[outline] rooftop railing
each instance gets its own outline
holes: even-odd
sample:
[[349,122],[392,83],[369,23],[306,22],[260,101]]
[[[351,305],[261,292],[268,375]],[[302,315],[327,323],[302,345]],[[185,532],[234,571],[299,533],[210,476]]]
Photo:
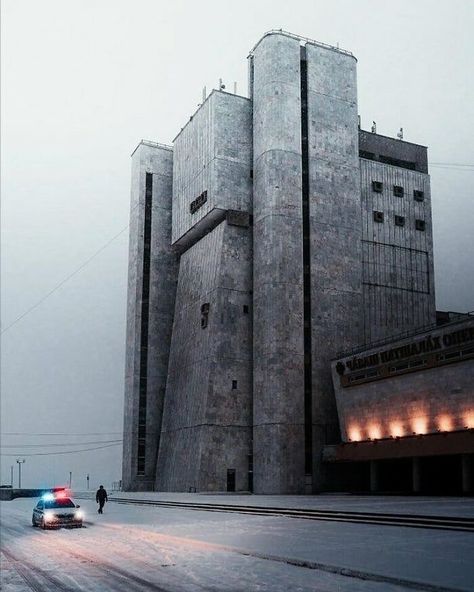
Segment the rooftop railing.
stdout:
[[254,46],[250,51],[248,57],[252,56],[256,48],[265,37],[269,35],[276,34],[280,34],[294,39],[304,43],[309,43],[317,46],[344,54],[349,56],[354,57],[353,53],[347,50],[340,49],[339,47],[328,44],[321,42],[280,29],[271,29],[264,34]]

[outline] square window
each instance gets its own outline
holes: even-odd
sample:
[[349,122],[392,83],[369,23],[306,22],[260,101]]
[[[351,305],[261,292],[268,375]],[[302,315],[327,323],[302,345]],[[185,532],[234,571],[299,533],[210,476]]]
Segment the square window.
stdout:
[[414,190],[413,194],[415,200],[420,202],[424,201],[424,192],[421,190]]
[[372,189],[373,191],[378,193],[382,193],[383,189],[383,183],[378,181],[372,181]]
[[393,188],[393,192],[394,196],[401,197],[405,196],[404,195],[404,188],[400,186],[394,185]]
[[395,215],[395,225],[403,227],[405,224],[405,217],[403,216]]
[[243,312],[244,314],[248,314],[249,312],[249,306],[247,305],[243,305]]
[[373,214],[373,219],[375,222],[382,223],[384,222],[384,213],[379,211],[374,211]]
[[237,388],[237,380],[232,380],[232,390],[236,390]]
[[420,219],[416,219],[415,222],[415,224],[416,230],[423,231],[425,230],[425,221]]

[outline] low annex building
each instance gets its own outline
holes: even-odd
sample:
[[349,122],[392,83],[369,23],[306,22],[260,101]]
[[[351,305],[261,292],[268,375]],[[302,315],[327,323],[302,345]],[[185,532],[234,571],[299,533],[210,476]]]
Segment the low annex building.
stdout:
[[[366,445],[411,437],[413,410],[431,408],[435,399],[450,402],[425,415],[427,430],[438,429],[443,413],[451,419],[440,430],[462,434],[464,444],[453,453],[461,455],[465,487],[474,448],[470,423],[463,419],[473,412],[472,318],[436,329],[431,203],[427,150],[424,146],[362,130],[358,122],[356,60],[352,53],[282,31],[270,31],[261,38],[249,55],[249,98],[214,89],[169,146],[142,140],[132,155],[132,167],[124,425],[123,486],[128,490],[197,491],[253,491],[257,493],[296,493],[380,487],[378,458],[362,452]],[[444,345],[456,331],[467,331],[465,342]],[[392,436],[396,420],[403,426],[403,433]],[[406,458],[420,457],[415,446]],[[402,341],[400,334],[418,334]]]

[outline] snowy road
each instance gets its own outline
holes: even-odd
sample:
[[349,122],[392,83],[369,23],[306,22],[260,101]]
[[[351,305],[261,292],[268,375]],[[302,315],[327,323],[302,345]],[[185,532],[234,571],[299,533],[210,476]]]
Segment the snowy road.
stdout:
[[67,592],[80,591],[102,592],[180,591],[191,592],[203,590],[226,591],[400,592],[410,590],[440,591],[445,590],[474,590],[474,534],[466,533],[368,525],[306,521],[281,517],[252,516],[108,503],[103,516],[97,516],[93,501],[79,501],[87,516],[86,528],[45,531],[31,527],[31,511],[35,500],[22,499],[1,503],[2,586],[3,592],[37,591]]

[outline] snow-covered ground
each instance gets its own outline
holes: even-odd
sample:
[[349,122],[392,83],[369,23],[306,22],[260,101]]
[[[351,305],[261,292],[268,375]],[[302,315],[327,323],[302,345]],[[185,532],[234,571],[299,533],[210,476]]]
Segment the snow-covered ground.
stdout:
[[[277,516],[253,516],[231,513],[202,512],[193,510],[108,503],[103,516],[97,516],[94,500],[78,500],[86,514],[86,526],[82,529],[44,531],[31,527],[31,510],[36,500],[21,499],[10,502],[1,502],[2,590],[12,592],[27,590],[60,592],[87,591],[95,592],[156,591],[227,591],[400,592],[404,590],[474,590],[474,534],[468,533],[296,519]],[[249,496],[199,496],[199,501],[228,503],[241,497],[249,504],[278,505],[276,499]],[[430,499],[434,513],[438,501],[438,514],[447,515],[447,501]],[[469,509],[473,504],[468,500],[451,500],[460,516],[462,503]],[[287,498],[281,500],[283,506],[301,506],[305,498],[299,497],[297,505]],[[331,509],[338,509],[337,498],[326,497]],[[373,512],[375,499],[366,498],[364,502]],[[340,497],[341,508],[350,502]],[[428,513],[419,507],[413,513]],[[160,494],[162,499],[171,499],[170,495]],[[402,504],[392,498],[392,504]]]

